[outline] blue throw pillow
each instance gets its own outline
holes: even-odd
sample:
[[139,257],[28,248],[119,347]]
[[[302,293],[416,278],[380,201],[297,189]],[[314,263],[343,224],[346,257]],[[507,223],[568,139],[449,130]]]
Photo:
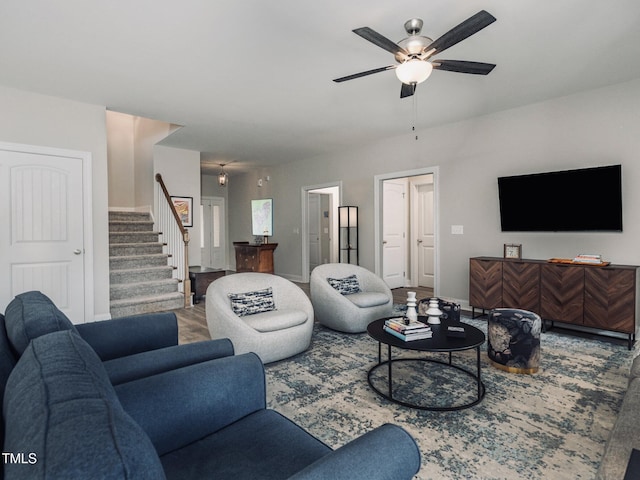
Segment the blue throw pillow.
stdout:
[[347,295],[361,292],[360,286],[356,275],[353,274],[343,278],[338,279],[334,278],[327,278],[327,280],[332,287],[338,291],[341,295]]
[[240,317],[274,310],[276,309],[273,297],[272,287],[256,291],[241,293],[229,293],[228,296],[231,301],[231,307],[234,313]]

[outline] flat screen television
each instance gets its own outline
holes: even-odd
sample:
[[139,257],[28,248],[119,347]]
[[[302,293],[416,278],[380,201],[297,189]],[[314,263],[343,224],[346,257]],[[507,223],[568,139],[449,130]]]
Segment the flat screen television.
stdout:
[[622,165],[607,166],[504,177],[498,177],[499,202],[501,226],[502,231],[568,232],[587,231],[622,231]]

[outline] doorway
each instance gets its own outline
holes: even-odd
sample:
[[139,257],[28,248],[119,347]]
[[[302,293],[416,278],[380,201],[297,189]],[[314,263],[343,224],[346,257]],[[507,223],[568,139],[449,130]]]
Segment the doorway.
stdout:
[[374,220],[375,262],[375,272],[386,281],[390,288],[407,287],[414,288],[421,287],[432,288],[437,296],[438,278],[437,205],[437,167],[427,168],[376,176],[374,188],[374,206],[376,214]]
[[0,222],[5,227],[0,238],[0,270],[4,273],[0,282],[0,310],[3,311],[15,295],[31,290],[38,290],[51,298],[58,308],[66,314],[74,324],[93,320],[93,259],[91,177],[91,154],[52,148],[0,143],[0,202],[9,208],[0,209]]
[[302,236],[302,282],[308,282],[311,272],[315,266],[325,263],[334,263],[338,261],[338,229],[337,208],[340,204],[341,192],[341,182],[338,183],[303,187],[302,192],[302,225],[303,229]]
[[225,200],[221,197],[202,197],[200,210],[202,227],[201,232],[200,244],[201,248],[201,266],[210,268],[223,269],[227,268],[226,248],[225,213]]

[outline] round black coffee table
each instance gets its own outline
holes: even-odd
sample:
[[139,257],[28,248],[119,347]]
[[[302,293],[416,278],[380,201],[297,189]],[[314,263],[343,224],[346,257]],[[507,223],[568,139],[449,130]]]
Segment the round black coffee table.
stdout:
[[[481,379],[480,347],[484,344],[486,338],[483,332],[477,328],[465,323],[446,320],[441,320],[441,325],[430,325],[433,333],[432,338],[407,342],[384,331],[383,327],[386,318],[397,318],[397,316],[383,318],[370,323],[367,329],[368,335],[378,342],[378,363],[369,370],[367,380],[372,389],[378,394],[391,402],[412,408],[434,411],[450,411],[459,410],[471,407],[481,402],[485,394],[485,387]],[[477,386],[477,397],[466,404],[446,406],[439,406],[419,405],[393,397],[393,386],[392,365],[398,362],[430,362],[444,365],[462,372],[472,378]],[[426,352],[448,353],[448,362],[430,358],[402,358],[392,359],[392,347],[413,351]],[[476,349],[476,373],[452,362],[452,353],[472,349]],[[372,374],[377,370],[386,365],[388,369],[388,392],[386,393],[377,388],[372,381]],[[447,334],[447,326],[464,327],[465,337],[454,337]],[[387,361],[382,361],[382,344],[387,345]],[[418,319],[426,323],[427,317],[419,317]]]

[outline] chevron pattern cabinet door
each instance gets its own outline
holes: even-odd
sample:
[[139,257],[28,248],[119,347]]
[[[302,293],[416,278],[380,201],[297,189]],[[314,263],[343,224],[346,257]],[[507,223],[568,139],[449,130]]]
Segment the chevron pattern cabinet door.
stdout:
[[586,326],[628,333],[635,333],[635,307],[636,269],[600,268],[586,268],[585,273],[585,289],[584,322]]
[[534,263],[506,261],[503,264],[503,275],[502,294],[503,306],[509,308],[516,308],[525,310],[540,314],[540,264]]
[[487,309],[498,308],[502,306],[502,288],[503,262],[494,260],[477,258],[470,258],[470,265],[469,303],[472,307]]
[[541,265],[541,317],[546,319],[575,324],[583,324],[584,286],[585,267],[557,265]]

